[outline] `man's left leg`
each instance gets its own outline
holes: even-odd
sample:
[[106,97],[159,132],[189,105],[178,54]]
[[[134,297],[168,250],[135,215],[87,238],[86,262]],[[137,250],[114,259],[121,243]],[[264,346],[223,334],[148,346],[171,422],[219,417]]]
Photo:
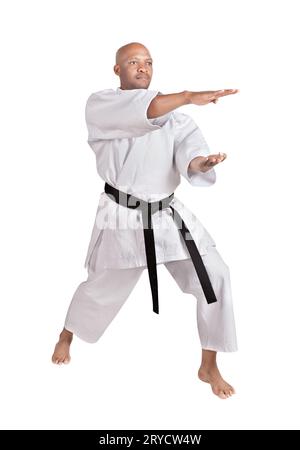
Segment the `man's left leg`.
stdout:
[[164,264],[173,277],[183,292],[191,294],[195,296],[197,300],[197,324],[202,350],[202,361],[198,373],[200,379],[211,384],[212,389],[215,394],[222,398],[228,398],[235,390],[222,377],[217,366],[216,357],[218,351],[227,352],[237,351],[237,344],[235,324],[232,301],[231,285],[229,268],[222,258],[215,246],[208,247],[208,254],[201,256],[218,301],[208,305],[191,259],[172,261]]

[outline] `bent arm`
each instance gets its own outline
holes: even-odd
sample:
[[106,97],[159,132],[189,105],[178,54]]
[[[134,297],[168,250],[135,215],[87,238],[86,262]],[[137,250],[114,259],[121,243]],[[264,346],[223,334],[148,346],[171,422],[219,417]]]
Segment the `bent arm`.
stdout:
[[216,173],[213,167],[206,172],[198,171],[193,171],[195,165],[190,163],[202,159],[206,160],[210,154],[210,150],[204,137],[199,127],[191,117],[183,113],[175,112],[173,116],[176,122],[174,141],[174,153],[176,166],[180,174],[193,186],[210,186],[216,182]]

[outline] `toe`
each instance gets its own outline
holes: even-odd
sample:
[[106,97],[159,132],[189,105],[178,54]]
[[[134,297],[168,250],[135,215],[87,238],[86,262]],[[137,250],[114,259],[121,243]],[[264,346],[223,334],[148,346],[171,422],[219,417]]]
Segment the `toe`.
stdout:
[[233,387],[229,385],[229,389],[230,395],[235,394],[235,391]]
[[217,387],[212,387],[212,389],[213,393],[219,397],[220,398],[225,399],[227,398],[226,394],[224,390]]
[[226,399],[227,397],[227,396],[224,391],[220,391],[218,395],[221,399]]
[[224,389],[224,390],[227,395],[231,395],[232,392],[230,387],[229,386]]

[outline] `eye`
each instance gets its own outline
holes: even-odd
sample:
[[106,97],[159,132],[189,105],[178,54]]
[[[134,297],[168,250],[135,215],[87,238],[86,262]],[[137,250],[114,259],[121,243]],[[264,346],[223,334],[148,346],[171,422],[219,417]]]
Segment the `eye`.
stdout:
[[148,64],[152,65],[152,62],[148,62]]
[[130,64],[133,63],[137,62],[135,61],[130,61]]

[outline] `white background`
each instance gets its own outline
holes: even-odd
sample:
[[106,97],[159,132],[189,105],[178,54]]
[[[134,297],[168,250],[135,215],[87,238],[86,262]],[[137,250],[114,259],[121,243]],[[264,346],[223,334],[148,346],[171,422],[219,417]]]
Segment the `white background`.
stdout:
[[[299,28],[296,1],[153,1],[16,1],[1,1],[0,19],[1,63],[1,319],[1,428],[14,429],[252,429],[299,428],[299,277],[299,142]],[[238,88],[240,93],[206,106],[186,105],[180,109],[196,120],[213,152],[227,152],[227,160],[216,167],[217,183],[209,188],[192,188],[185,179],[175,193],[197,215],[216,241],[219,252],[230,267],[239,346],[238,353],[219,354],[219,365],[224,376],[238,392],[232,399],[220,400],[211,393],[210,387],[197,379],[201,351],[196,325],[196,298],[181,292],[163,265],[158,266],[161,315],[152,314],[151,294],[146,270],[121,311],[97,344],[88,344],[75,338],[72,347],[72,360],[70,366],[58,367],[49,361],[69,303],[77,285],[87,277],[83,265],[99,198],[104,183],[97,175],[93,151],[88,147],[84,111],[86,100],[92,91],[119,87],[119,80],[113,72],[115,51],[123,44],[137,40],[147,46],[154,60],[154,75],[150,87],[167,93],[191,90]]]

